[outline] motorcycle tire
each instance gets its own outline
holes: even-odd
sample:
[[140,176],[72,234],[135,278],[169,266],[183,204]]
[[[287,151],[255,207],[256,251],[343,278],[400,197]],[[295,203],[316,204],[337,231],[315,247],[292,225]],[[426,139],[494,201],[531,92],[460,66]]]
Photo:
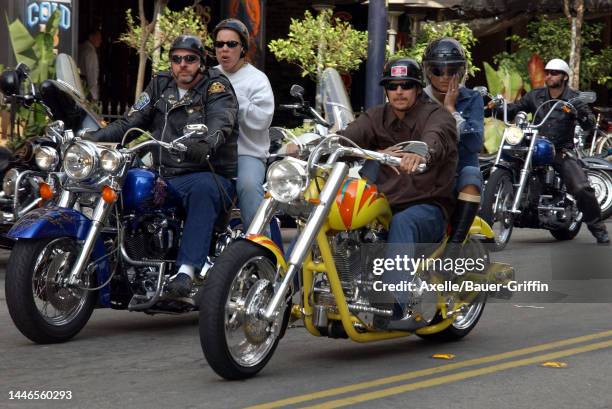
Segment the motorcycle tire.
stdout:
[[276,262],[270,251],[245,239],[230,244],[216,260],[202,289],[199,294],[199,331],[202,350],[211,368],[220,376],[229,380],[249,379],[263,369],[272,356],[285,329],[288,322],[288,308],[281,318],[280,329],[277,336],[273,331],[269,332],[267,323],[252,316],[246,316],[250,306],[256,306],[255,310],[264,307],[272,296],[264,290],[257,292],[257,286],[265,279],[272,284],[276,273]]
[[582,222],[578,222],[575,226],[571,228],[562,229],[548,230],[554,238],[560,241],[566,241],[571,240],[575,238],[579,232],[582,224]]
[[612,133],[611,133],[609,134],[608,134],[597,142],[597,144],[595,152],[597,155],[610,155],[612,151]]
[[512,180],[512,175],[506,169],[497,168],[491,174],[485,186],[483,196],[481,207],[479,214],[491,227],[495,233],[495,241],[491,248],[494,251],[500,251],[504,249],[510,240],[513,228],[513,222],[511,218],[503,220],[498,219],[502,208],[508,209],[511,208],[514,197],[514,190]]
[[[8,262],[5,286],[6,301],[11,318],[21,333],[34,342],[41,344],[61,343],[69,340],[79,333],[88,321],[94,309],[97,297],[97,291],[91,291],[58,285],[57,280],[69,275],[78,254],[79,248],[74,238],[61,237],[59,238],[31,239],[20,239],[15,243]],[[91,277],[84,283],[86,287],[95,280]],[[57,316],[49,316],[53,310],[57,311]],[[53,278],[49,277],[51,271]]]
[[[439,342],[451,342],[459,340],[469,334],[476,326],[483,313],[487,298],[487,293],[481,291],[469,305],[467,310],[456,316],[452,324],[443,330],[433,334],[416,334],[421,338],[428,341]],[[470,252],[463,257],[474,259],[483,258],[489,261],[489,254],[479,241],[471,240],[464,246],[465,251]],[[437,324],[443,320],[442,314],[438,311],[431,321],[429,325]]]
[[612,215],[612,172],[603,170],[588,170],[587,174],[590,184],[594,188],[596,196],[601,208],[601,215],[603,221]]

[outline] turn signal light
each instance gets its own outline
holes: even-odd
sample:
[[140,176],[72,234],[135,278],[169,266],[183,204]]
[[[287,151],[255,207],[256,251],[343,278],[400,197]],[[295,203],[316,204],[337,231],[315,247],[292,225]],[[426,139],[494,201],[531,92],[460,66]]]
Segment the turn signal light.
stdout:
[[39,193],[40,197],[44,200],[49,200],[53,198],[54,194],[53,190],[49,184],[42,182],[39,185]]
[[108,203],[112,203],[116,201],[118,197],[117,193],[110,186],[106,185],[102,188],[102,197],[104,201]]

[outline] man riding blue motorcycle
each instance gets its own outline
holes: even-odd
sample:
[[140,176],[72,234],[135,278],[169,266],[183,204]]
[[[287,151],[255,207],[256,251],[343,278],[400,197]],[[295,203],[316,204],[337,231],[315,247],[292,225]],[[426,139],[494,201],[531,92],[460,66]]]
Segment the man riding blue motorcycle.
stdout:
[[228,79],[215,68],[205,68],[205,51],[200,39],[194,36],[182,35],[174,41],[170,50],[171,72],[158,74],[151,82],[125,117],[100,130],[88,135],[87,139],[97,142],[119,142],[127,130],[134,127],[152,130],[155,139],[169,143],[181,136],[183,127],[188,124],[203,123],[208,126],[208,134],[198,139],[183,142],[187,149],[182,155],[155,148],[152,154],[154,164],[171,189],[177,192],[186,211],[186,219],[176,265],[180,266],[168,286],[168,290],[178,296],[186,297],[190,292],[195,273],[205,265],[215,221],[223,210],[231,207],[234,190],[231,180],[237,173],[238,106],[234,91]]
[[[599,244],[610,244],[607,228],[601,219],[601,210],[593,189],[590,185],[585,171],[580,165],[573,151],[573,136],[577,121],[584,130],[591,129],[595,123],[594,118],[587,104],[577,99],[579,93],[569,88],[568,82],[571,72],[566,62],[560,59],[551,59],[545,67],[545,75],[546,87],[534,89],[522,97],[518,102],[507,105],[507,114],[509,119],[513,118],[518,112],[522,111],[536,115],[534,121],[539,122],[546,117],[550,108],[554,109],[540,130],[541,134],[546,136],[554,145],[556,153],[553,162],[553,166],[567,187],[567,191],[576,199],[578,209],[583,213],[585,223]],[[572,100],[573,110],[559,105],[553,106],[557,100],[567,101]],[[487,108],[494,109],[496,101],[491,101]],[[542,109],[537,109],[547,101],[549,105],[545,104]]]

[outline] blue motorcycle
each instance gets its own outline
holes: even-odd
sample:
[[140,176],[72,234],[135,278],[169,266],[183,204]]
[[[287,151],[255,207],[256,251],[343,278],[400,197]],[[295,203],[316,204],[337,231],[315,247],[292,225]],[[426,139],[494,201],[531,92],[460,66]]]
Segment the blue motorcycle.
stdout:
[[[196,275],[194,289],[188,298],[178,298],[166,293],[165,288],[174,265],[179,247],[185,212],[177,195],[154,170],[142,166],[140,159],[144,150],[159,146],[175,154],[180,154],[187,148],[180,142],[189,138],[198,137],[207,132],[206,125],[194,124],[186,126],[184,136],[170,143],[149,139],[130,148],[117,148],[76,138],[63,152],[63,168],[67,177],[58,203],[31,211],[19,220],[7,234],[16,241],[8,263],[6,279],[6,300],[10,314],[17,328],[28,338],[37,343],[54,343],[67,341],[78,333],[88,321],[95,307],[105,307],[150,313],[182,313],[197,309],[194,297],[204,281],[206,269]],[[216,222],[209,254],[211,263],[239,233],[240,220],[229,209]]]
[[[547,229],[556,240],[571,240],[578,234],[582,223],[582,214],[577,207],[576,200],[568,192],[559,175],[552,166],[555,155],[555,148],[552,142],[538,130],[559,105],[571,110],[575,109],[571,101],[553,100],[544,102],[537,110],[553,105],[540,123],[530,122],[525,112],[520,112],[516,115],[514,125],[507,121],[507,103],[500,97],[493,97],[496,103],[504,106],[504,121],[507,125],[489,177],[485,186],[481,205],[480,216],[493,228],[495,235],[493,250],[501,250],[508,244],[513,227]],[[588,103],[595,101],[594,93],[583,92],[576,98]]]

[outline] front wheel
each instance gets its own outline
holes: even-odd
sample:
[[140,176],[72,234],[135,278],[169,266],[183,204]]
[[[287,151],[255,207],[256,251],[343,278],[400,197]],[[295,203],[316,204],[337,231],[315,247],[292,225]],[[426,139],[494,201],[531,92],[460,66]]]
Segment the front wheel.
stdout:
[[[5,287],[6,301],[11,318],[19,330],[28,338],[37,343],[43,344],[64,342],[72,338],[82,329],[89,319],[94,308],[97,293],[78,287],[66,286],[65,281],[69,275],[80,250],[74,238],[62,237],[45,239],[20,239],[15,244],[8,262]],[[93,281],[89,278],[83,282],[85,289]]]
[[276,273],[276,263],[268,250],[246,240],[233,242],[217,259],[199,296],[199,328],[201,345],[205,356],[212,369],[222,377],[231,380],[244,379],[254,376],[267,364],[277,346],[286,314],[282,314],[272,323],[259,318],[259,312],[266,307],[273,295],[273,285]]
[[588,170],[587,174],[590,185],[594,189],[596,197],[601,209],[602,220],[606,219],[612,215],[612,172],[608,172],[603,170]]
[[495,236],[495,242],[491,249],[494,251],[500,251],[506,246],[510,239],[513,227],[513,220],[509,211],[512,207],[514,199],[514,191],[511,173],[505,169],[497,168],[491,174],[485,186],[480,213],[481,217],[490,225],[494,232]]

